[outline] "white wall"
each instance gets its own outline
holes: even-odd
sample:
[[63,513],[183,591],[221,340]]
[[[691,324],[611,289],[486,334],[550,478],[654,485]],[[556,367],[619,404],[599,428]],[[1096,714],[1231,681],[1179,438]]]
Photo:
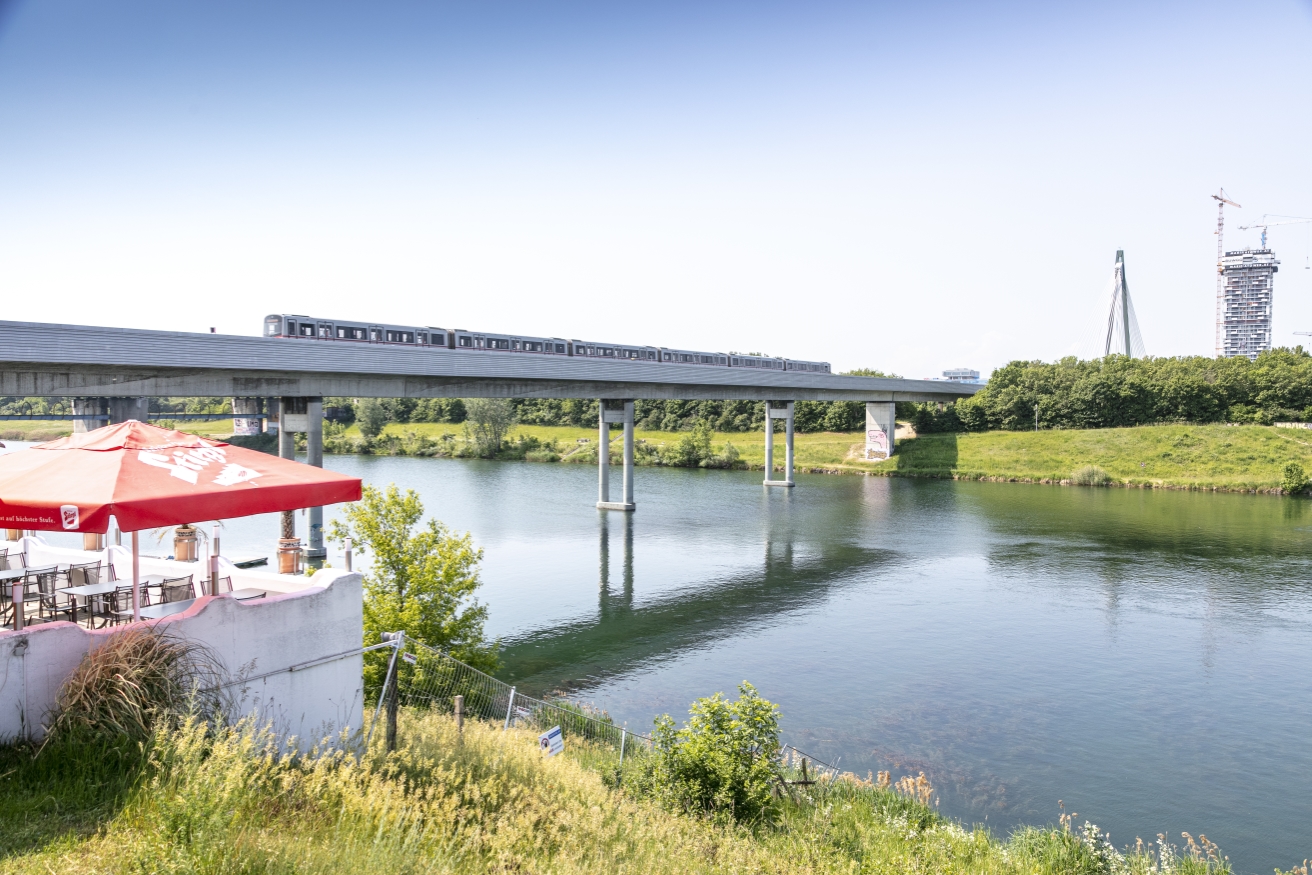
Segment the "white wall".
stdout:
[[[362,658],[359,654],[308,667],[302,664],[360,649],[362,638],[362,575],[324,568],[309,579],[239,571],[233,587],[257,586],[270,593],[266,598],[240,602],[225,597],[202,597],[185,612],[159,621],[152,625],[208,646],[221,660],[232,679],[243,681],[232,687],[237,706],[235,716],[254,715],[285,738],[296,737],[299,748],[306,749],[325,737],[361,727],[363,707]],[[88,630],[68,622],[53,622],[30,627],[22,632],[0,631],[0,741],[41,737],[59,688],[83,657],[117,630]],[[29,564],[78,561],[79,551],[36,550]],[[196,564],[144,559],[142,573],[169,573],[173,568],[158,567]],[[54,558],[55,552],[74,556]],[[295,591],[280,591],[275,584]]]

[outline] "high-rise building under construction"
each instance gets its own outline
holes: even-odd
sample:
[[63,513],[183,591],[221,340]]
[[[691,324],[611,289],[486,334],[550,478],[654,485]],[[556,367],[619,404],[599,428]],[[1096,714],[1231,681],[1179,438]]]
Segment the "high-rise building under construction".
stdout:
[[1219,353],[1224,357],[1243,356],[1254,359],[1262,352],[1271,349],[1273,278],[1279,264],[1270,249],[1227,251],[1221,261],[1224,284],[1219,321]]

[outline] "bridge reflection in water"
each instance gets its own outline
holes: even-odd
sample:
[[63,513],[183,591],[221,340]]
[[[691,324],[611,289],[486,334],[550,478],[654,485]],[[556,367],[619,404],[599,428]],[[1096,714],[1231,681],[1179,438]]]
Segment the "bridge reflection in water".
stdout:
[[[809,610],[839,587],[867,577],[872,569],[897,561],[895,551],[844,543],[810,542],[805,550],[795,550],[791,521],[786,514],[767,523],[760,567],[732,569],[722,576],[647,598],[635,597],[634,517],[627,514],[616,520],[603,511],[598,514],[598,611],[594,618],[580,618],[530,632],[509,643],[501,652],[503,678],[534,694],[555,691],[569,692],[744,632],[768,618]],[[787,505],[791,493],[777,493],[762,500]],[[644,567],[647,578],[660,571]]]

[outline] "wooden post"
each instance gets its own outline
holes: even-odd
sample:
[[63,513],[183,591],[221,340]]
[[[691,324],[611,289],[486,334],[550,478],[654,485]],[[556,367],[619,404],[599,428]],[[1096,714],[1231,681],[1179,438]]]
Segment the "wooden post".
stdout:
[[463,736],[464,708],[464,695],[457,695],[454,699],[454,709],[456,725],[461,740]]
[[385,741],[387,751],[392,752],[396,750],[397,738],[398,694],[399,670],[393,673],[389,685],[387,699],[387,721]]

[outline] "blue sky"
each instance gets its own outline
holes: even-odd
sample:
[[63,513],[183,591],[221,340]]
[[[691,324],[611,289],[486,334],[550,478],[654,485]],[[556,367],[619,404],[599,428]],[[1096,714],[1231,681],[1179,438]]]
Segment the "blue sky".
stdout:
[[[1014,358],[1051,358],[1092,350],[1116,249],[1125,248],[1131,292],[1150,354],[1212,354],[1214,320],[1215,192],[1221,185],[1244,209],[1227,212],[1227,248],[1256,243],[1258,232],[1235,229],[1267,212],[1312,216],[1312,3],[1012,4],[565,4],[102,3],[49,0],[8,5],[0,22],[0,278],[6,318],[254,334],[269,311],[722,350],[754,350],[927,377],[959,365],[987,371]],[[1312,327],[1312,225],[1272,229],[1271,244],[1284,264],[1276,281],[1276,343]]]

